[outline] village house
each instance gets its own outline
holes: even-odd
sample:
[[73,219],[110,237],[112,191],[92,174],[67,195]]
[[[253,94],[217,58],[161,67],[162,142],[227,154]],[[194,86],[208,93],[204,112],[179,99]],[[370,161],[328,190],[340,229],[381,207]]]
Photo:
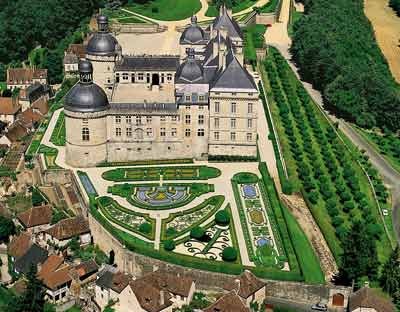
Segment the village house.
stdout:
[[41,264],[45,262],[48,256],[48,252],[47,251],[36,244],[32,244],[31,246],[21,257],[17,258],[14,264],[14,271],[18,274],[27,274],[31,268],[32,265],[37,267],[38,269]]
[[110,266],[106,266],[103,270],[99,272],[97,277],[95,289],[95,300],[98,306],[103,310],[104,308],[109,302],[116,301],[119,295],[129,284],[132,278],[131,276],[118,271],[117,268]]
[[79,60],[83,58],[85,58],[86,52],[86,46],[83,44],[70,44],[64,54],[63,65],[64,63],[64,72],[66,77],[68,78],[73,77],[78,75],[78,68]]
[[348,311],[351,312],[395,312],[396,308],[390,299],[384,298],[380,295],[374,290],[370,288],[364,287],[354,293],[350,296],[349,303],[349,307]]
[[9,147],[14,144],[18,142],[24,137],[29,134],[29,129],[25,127],[17,120],[17,121],[12,124],[8,127],[4,133],[0,138],[0,144],[5,145]]
[[250,307],[251,304],[256,302],[260,305],[263,304],[266,296],[266,284],[260,280],[255,277],[254,274],[247,270],[242,273],[240,277],[229,282],[223,287],[225,290],[230,292],[233,291],[242,299],[247,307]]
[[83,287],[95,281],[98,273],[99,267],[94,260],[88,260],[77,265],[70,270],[70,275],[72,279],[71,287],[69,292],[75,297],[80,297],[81,293]]
[[16,236],[13,237],[8,245],[8,253],[10,256],[12,261],[14,261],[22,256],[28,251],[32,244],[32,238],[28,233],[24,232],[23,231],[20,235]]
[[232,291],[222,296],[211,305],[203,310],[203,312],[251,312],[250,308],[246,306],[244,302],[240,296],[234,291]]
[[45,231],[46,235],[46,241],[49,240],[58,246],[65,246],[72,238],[77,237],[79,242],[81,246],[89,244],[91,241],[91,237],[89,225],[88,221],[81,216],[80,216],[70,218],[61,220],[56,224]]
[[48,84],[47,77],[47,69],[23,68],[8,68],[7,71],[7,88],[12,90],[16,88],[25,89],[36,83],[47,85]]
[[44,206],[33,207],[23,212],[18,214],[17,217],[22,226],[31,234],[37,234],[47,230],[50,226],[53,214],[53,208],[49,205],[42,205]]
[[19,113],[21,112],[21,104],[20,106],[18,97],[0,97],[0,120],[6,123],[11,124],[15,122]]
[[19,90],[19,103],[21,104],[22,110],[23,111],[33,106],[34,103],[38,101],[42,101],[46,103],[46,105],[48,101],[50,96],[50,89],[48,85],[40,84],[41,83],[36,83],[24,89]]
[[185,276],[178,275],[171,273],[157,271],[146,275],[136,280],[132,280],[129,284],[118,296],[118,302],[115,306],[116,312],[127,312],[131,311],[146,312],[160,311],[165,312],[170,312],[175,308],[179,308],[190,303],[193,297],[195,289],[195,284],[193,280]]

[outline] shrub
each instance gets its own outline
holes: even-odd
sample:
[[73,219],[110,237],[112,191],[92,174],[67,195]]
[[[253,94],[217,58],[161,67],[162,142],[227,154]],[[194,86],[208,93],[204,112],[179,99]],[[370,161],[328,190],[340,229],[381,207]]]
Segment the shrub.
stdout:
[[222,253],[222,258],[224,261],[231,262],[235,261],[237,258],[237,252],[235,248],[231,247],[225,247]]
[[343,211],[346,212],[346,213],[355,208],[355,205],[353,201],[346,201],[343,206]]
[[176,246],[175,242],[173,241],[175,240],[166,240],[163,245],[165,250],[170,251],[174,250]]
[[215,221],[218,225],[223,226],[229,225],[230,221],[230,214],[225,210],[221,210],[217,212],[215,216]]
[[205,231],[202,227],[198,226],[195,226],[190,232],[190,237],[194,239],[201,240],[202,240],[205,235]]
[[308,194],[308,198],[312,204],[316,204],[318,201],[318,196],[319,198],[317,191],[314,190],[312,191]]
[[145,222],[141,224],[140,223],[139,230],[140,232],[146,234],[147,234],[151,233],[152,229],[152,225],[150,223],[146,222]]

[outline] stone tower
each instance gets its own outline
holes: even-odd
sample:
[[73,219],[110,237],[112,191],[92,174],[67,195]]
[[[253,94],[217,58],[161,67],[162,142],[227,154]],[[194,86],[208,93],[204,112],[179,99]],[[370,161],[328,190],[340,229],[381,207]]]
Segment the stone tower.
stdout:
[[80,60],[79,67],[80,80],[70,91],[66,97],[64,105],[66,134],[66,162],[70,165],[76,167],[92,167],[101,162],[107,160],[107,114],[110,107],[107,97],[103,89],[93,82],[93,68],[91,62],[87,60]]

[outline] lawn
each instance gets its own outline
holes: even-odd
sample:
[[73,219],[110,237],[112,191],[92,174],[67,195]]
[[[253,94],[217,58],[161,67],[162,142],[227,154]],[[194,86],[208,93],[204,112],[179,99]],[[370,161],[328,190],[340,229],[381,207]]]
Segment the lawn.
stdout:
[[201,9],[201,4],[199,0],[154,0],[144,4],[132,4],[125,6],[125,10],[126,9],[153,19],[167,21],[173,21],[186,19],[195,14]]
[[60,112],[58,119],[55,126],[52,134],[51,135],[50,141],[54,144],[58,146],[65,146],[66,141],[65,137],[66,137],[65,123],[65,119],[64,112]]
[[[237,1],[237,3],[232,7],[232,11],[233,13],[237,13],[242,11],[250,7],[256,3],[258,1],[256,0],[240,0],[242,1]],[[205,14],[208,17],[214,17],[218,16],[219,12],[217,7],[215,5],[211,4],[209,4],[208,8]]]
[[260,8],[260,12],[263,13],[270,13],[275,12],[280,1],[281,0],[270,0],[269,2]]

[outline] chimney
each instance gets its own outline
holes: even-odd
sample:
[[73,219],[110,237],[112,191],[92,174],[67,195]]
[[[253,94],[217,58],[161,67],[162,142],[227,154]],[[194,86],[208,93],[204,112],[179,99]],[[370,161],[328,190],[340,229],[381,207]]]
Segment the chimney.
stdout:
[[160,304],[162,307],[165,303],[165,297],[164,290],[161,290],[160,293]]

